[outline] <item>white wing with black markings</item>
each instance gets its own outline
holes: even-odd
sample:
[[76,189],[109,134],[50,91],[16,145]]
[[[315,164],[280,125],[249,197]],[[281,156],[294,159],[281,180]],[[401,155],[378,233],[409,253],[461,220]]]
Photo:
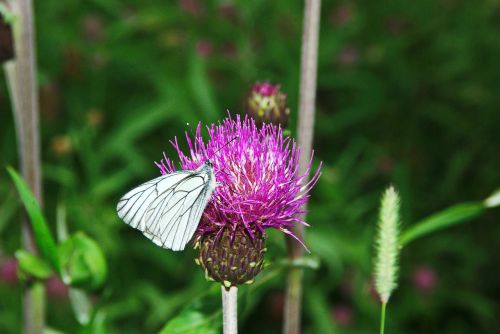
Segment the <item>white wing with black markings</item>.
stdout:
[[147,182],[133,189],[123,196],[118,203],[117,208],[118,216],[131,226],[139,230],[156,244],[162,247],[176,251],[183,250],[194,234],[198,225],[204,210],[215,188],[216,182],[211,163],[208,161],[197,170],[185,170],[164,175]]

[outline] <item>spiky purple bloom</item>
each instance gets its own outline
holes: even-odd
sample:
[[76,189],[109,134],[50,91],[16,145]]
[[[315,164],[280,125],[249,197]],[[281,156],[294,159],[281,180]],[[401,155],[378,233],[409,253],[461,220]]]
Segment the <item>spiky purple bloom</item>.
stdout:
[[[237,115],[235,119],[228,117],[221,123],[207,127],[209,138],[205,143],[201,133],[201,124],[197,128],[195,138],[191,138],[186,132],[186,138],[189,149],[187,156],[182,150],[176,137],[172,143],[179,156],[182,169],[196,169],[208,159],[212,161],[218,185],[212,196],[211,200],[207,206],[197,230],[197,239],[206,235],[215,234],[217,241],[226,230],[233,240],[238,231],[245,231],[252,240],[257,236],[265,235],[265,229],[272,228],[277,229],[293,237],[302,243],[290,229],[297,224],[309,225],[300,219],[300,215],[304,212],[303,208],[308,199],[310,191],[320,176],[320,166],[309,181],[305,182],[310,170],[310,164],[305,174],[300,175],[298,170],[300,151],[294,140],[288,137],[284,138],[280,127],[268,123],[258,128],[254,120],[248,117],[242,119]],[[175,171],[174,163],[164,155],[164,159],[157,164],[163,174]]]

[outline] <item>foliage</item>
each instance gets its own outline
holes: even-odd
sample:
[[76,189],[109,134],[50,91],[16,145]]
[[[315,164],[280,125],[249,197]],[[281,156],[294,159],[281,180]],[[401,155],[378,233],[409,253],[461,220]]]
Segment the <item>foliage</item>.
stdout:
[[[498,113],[500,82],[499,5],[494,1],[479,2],[422,0],[414,3],[392,0],[383,3],[322,1],[315,156],[324,163],[323,174],[310,198],[306,241],[320,267],[305,270],[304,333],[372,333],[378,328],[379,302],[372,294],[373,241],[380,193],[391,182],[398,188],[402,200],[401,217],[402,248],[399,287],[392,297],[385,333],[491,333],[497,330],[500,313],[496,254],[500,253],[498,207],[487,210],[481,201],[499,186],[500,123]],[[302,6],[295,1],[185,1],[48,0],[36,2],[36,15],[41,109],[45,220],[51,232],[65,215],[56,214],[61,206],[66,208],[68,231],[81,231],[95,242],[106,256],[108,277],[102,288],[84,293],[86,302],[79,301],[78,292],[62,298],[49,294],[47,323],[53,331],[69,333],[155,333],[181,322],[177,316],[203,320],[215,313],[189,305],[213,286],[193,263],[193,250],[177,253],[162,250],[118,220],[115,210],[116,202],[131,187],[159,175],[153,161],[161,160],[163,150],[171,158],[175,156],[167,140],[191,130],[198,121],[213,122],[230,113],[242,112],[247,89],[256,81],[269,79],[287,93],[291,113],[290,128],[293,137],[296,133]],[[242,333],[280,333],[286,247],[281,234],[269,233],[267,265],[254,284],[240,288],[240,328]],[[19,200],[6,172],[0,174],[0,263],[13,256],[20,247]],[[13,120],[4,79],[0,79],[0,164],[18,166]],[[21,319],[20,294],[22,283],[1,282],[0,287],[0,333],[19,333]],[[56,272],[60,244],[65,240],[41,237],[40,260]],[[38,259],[31,276],[44,278],[44,265]],[[212,303],[221,303],[219,294],[207,294]],[[38,224],[41,215],[35,213],[30,222]]]

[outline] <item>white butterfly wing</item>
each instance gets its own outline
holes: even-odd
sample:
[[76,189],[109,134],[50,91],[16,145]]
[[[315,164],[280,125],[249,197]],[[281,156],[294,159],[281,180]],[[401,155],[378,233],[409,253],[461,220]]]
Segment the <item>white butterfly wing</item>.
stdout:
[[206,206],[215,187],[215,180],[211,169],[200,169],[193,171],[182,171],[164,175],[145,183],[130,191],[120,199],[117,207],[118,215],[128,224],[140,230],[157,245],[174,251],[183,250],[185,246],[193,236]]

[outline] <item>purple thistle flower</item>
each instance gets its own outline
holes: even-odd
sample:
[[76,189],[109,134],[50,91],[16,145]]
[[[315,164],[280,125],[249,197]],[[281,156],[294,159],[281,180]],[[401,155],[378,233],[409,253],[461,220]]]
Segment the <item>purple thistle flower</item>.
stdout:
[[[209,139],[205,144],[201,134],[201,124],[197,128],[195,138],[191,138],[186,132],[186,138],[189,148],[189,154],[185,156],[176,138],[172,143],[179,156],[182,169],[197,169],[206,159],[211,159],[218,184],[206,209],[197,230],[197,239],[208,234],[216,234],[219,238],[227,229],[233,240],[237,230],[242,227],[253,241],[257,231],[264,236],[266,228],[275,228],[293,237],[302,243],[290,229],[297,224],[309,225],[298,217],[304,212],[303,208],[308,199],[310,191],[319,178],[321,165],[307,183],[303,184],[310,170],[310,166],[304,175],[298,175],[298,167],[300,151],[293,139],[283,137],[281,127],[266,123],[259,129],[253,119],[246,117],[242,120],[238,115],[235,119],[228,117],[221,123],[207,127]],[[165,156],[160,163],[156,163],[160,169],[162,174],[171,173],[176,170],[173,162]]]

